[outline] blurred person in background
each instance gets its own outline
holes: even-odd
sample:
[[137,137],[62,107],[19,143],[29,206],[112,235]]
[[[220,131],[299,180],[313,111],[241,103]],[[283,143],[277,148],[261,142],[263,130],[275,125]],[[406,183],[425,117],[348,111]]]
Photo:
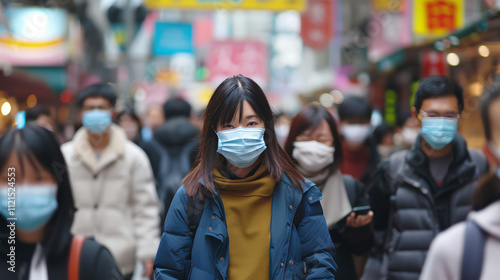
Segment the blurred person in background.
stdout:
[[292,122],[292,117],[286,114],[286,113],[281,112],[276,114],[275,127],[276,134],[279,142],[282,146],[284,146],[289,134],[291,122]]
[[486,142],[484,146],[483,150],[489,162],[491,170],[496,171],[497,168],[500,167],[500,86],[485,93],[485,97],[482,103],[482,115]]
[[398,118],[398,126],[395,131],[394,138],[394,142],[396,146],[395,149],[397,151],[410,149],[414,145],[417,138],[420,132],[420,129],[418,119],[414,118],[411,112],[406,112],[401,114]]
[[303,179],[294,167],[293,163],[278,143],[274,130],[274,116],[265,95],[261,88],[251,79],[239,75],[228,78],[218,86],[208,104],[205,114],[199,154],[196,167],[185,178],[171,205],[165,223],[164,231],[155,262],[155,276],[157,280],[174,279],[334,279],[337,266],[333,258],[335,248],[330,238],[319,200],[323,197],[314,183]]
[[197,155],[199,148],[199,141],[197,137],[199,132],[198,128],[191,123],[191,105],[186,101],[179,97],[174,97],[166,102],[163,107],[164,111],[165,123],[158,127],[154,133],[154,138],[163,148],[165,154],[161,159],[159,170],[160,175],[158,189],[157,189],[160,200],[162,204],[160,222],[163,222],[171,202],[181,184],[182,179],[188,174],[191,169]]
[[420,279],[424,280],[429,279],[451,280],[460,279],[497,279],[500,274],[500,267],[498,263],[500,255],[500,172],[496,172],[488,175],[482,179],[480,184],[476,191],[474,201],[474,211],[468,215],[467,221],[457,224],[445,231],[439,234],[431,244]]
[[309,105],[304,108],[293,118],[289,135],[285,145],[285,150],[295,163],[298,170],[305,178],[315,183],[324,196],[321,202],[324,214],[331,237],[337,248],[335,259],[338,265],[338,271],[336,275],[338,279],[354,280],[358,279],[357,271],[352,254],[360,255],[368,253],[373,244],[372,233],[372,223],[373,211],[368,211],[363,215],[357,215],[353,212],[353,207],[370,206],[363,183],[348,175],[342,175],[339,169],[342,159],[341,139],[337,131],[337,125],[332,115],[321,105]]
[[372,136],[372,131],[370,124],[373,109],[368,100],[361,97],[348,97],[339,105],[337,110],[340,121],[340,130],[342,138],[343,160],[341,167],[342,173],[349,175],[367,184],[372,172],[380,161],[376,144]]
[[162,106],[160,105],[153,105],[148,108],[148,109],[144,117],[142,129],[141,127],[141,133],[142,139],[146,141],[151,141],[149,140],[153,139],[154,131],[165,122],[164,112]]
[[49,130],[54,131],[54,122],[51,116],[51,114],[49,110],[46,106],[42,105],[36,105],[35,107],[27,109],[26,112],[26,122],[30,122],[32,121],[41,126]]
[[374,139],[377,146],[377,150],[381,159],[384,160],[394,153],[396,148],[394,144],[394,129],[388,125],[384,122],[376,127],[373,132]]
[[91,85],[78,95],[77,104],[81,110],[83,127],[77,131],[72,141],[64,144],[62,148],[68,167],[76,208],[75,218],[72,229],[73,233],[88,236],[93,236],[111,251],[126,280],[131,278],[137,259],[144,264],[146,277],[152,276],[152,266],[159,239],[159,206],[150,163],[144,151],[128,139],[123,129],[112,123],[111,118],[117,96],[112,84],[107,83]]
[[418,119],[421,132],[415,144],[410,150],[397,152],[380,165],[372,177],[369,192],[370,203],[374,212],[375,247],[365,269],[364,279],[418,279],[429,247],[433,239],[438,233],[465,219],[472,206],[472,199],[478,180],[489,168],[483,152],[473,149],[468,149],[466,141],[457,133],[458,121],[464,107],[463,89],[460,85],[446,77],[431,77],[421,81],[415,97],[412,113],[414,118]]
[[120,112],[119,112],[114,121],[121,127],[122,127],[127,137],[127,139],[133,142],[142,149],[147,155],[150,161],[154,176],[157,181],[160,175],[159,169],[160,163],[162,159],[165,155],[162,147],[154,138],[149,141],[145,141],[142,137],[141,132],[142,127],[141,122],[139,118],[132,109],[126,109]]
[[[0,166],[2,171],[0,177],[0,225],[0,279],[5,280],[46,280],[50,279],[60,280],[71,279],[69,275],[78,275],[79,279],[123,279],[111,253],[103,246],[93,240],[73,236],[70,232],[75,210],[66,164],[55,136],[52,132],[37,125],[29,123],[23,129],[11,128],[0,140]],[[17,220],[6,220],[9,218],[17,218]]]

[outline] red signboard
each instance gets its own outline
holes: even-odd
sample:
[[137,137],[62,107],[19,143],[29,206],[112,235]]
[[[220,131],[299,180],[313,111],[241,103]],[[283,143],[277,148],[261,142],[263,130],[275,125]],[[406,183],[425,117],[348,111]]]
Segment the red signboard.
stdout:
[[427,3],[426,8],[428,16],[427,23],[427,28],[430,30],[440,29],[453,30],[455,27],[455,21],[456,7],[455,3],[448,2],[444,1],[438,1],[434,3]]
[[255,80],[260,86],[265,87],[267,86],[268,76],[267,61],[268,63],[268,53],[266,45],[260,42],[254,41],[221,41],[212,43],[207,60],[207,66],[209,70],[209,81],[215,84],[218,84],[228,77],[235,75],[241,74]]
[[445,53],[441,52],[426,50],[421,53],[421,78],[432,76],[443,76],[447,75],[447,66],[446,62]]
[[311,0],[307,2],[307,8],[302,17],[301,35],[306,45],[315,49],[320,49],[327,46],[333,33],[333,8],[336,3],[336,0]]

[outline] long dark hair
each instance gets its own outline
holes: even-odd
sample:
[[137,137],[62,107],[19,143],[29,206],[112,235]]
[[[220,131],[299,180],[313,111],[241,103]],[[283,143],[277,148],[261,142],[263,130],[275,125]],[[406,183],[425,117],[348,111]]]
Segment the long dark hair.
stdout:
[[[21,167],[21,170],[16,170],[16,176],[24,176],[24,168],[25,164],[30,164],[34,169],[38,171],[35,160],[39,162],[42,167],[51,174],[58,184],[57,196],[58,208],[48,225],[50,228],[45,237],[43,243],[47,256],[60,254],[66,248],[69,243],[71,235],[69,233],[73,220],[75,209],[66,164],[57,139],[54,133],[35,124],[26,124],[25,128],[19,129],[14,127],[8,130],[4,136],[0,139],[0,164],[1,170],[6,171],[9,166],[5,166],[9,157],[13,152],[18,156]],[[2,221],[4,225],[0,230],[0,234],[7,236],[7,222],[3,216]],[[8,243],[3,241],[0,244],[0,251],[5,250],[4,246]],[[23,158],[27,158],[27,162],[23,161]]]
[[500,200],[500,179],[497,174],[491,173],[486,175],[480,179],[478,187],[475,192],[474,196],[473,205],[473,210],[480,210],[486,207],[492,203],[496,201]]
[[500,98],[500,87],[496,87],[484,93],[485,97],[482,102],[482,112],[481,110],[483,122],[485,135],[486,140],[489,141],[491,140],[491,128],[489,116],[490,106],[491,102],[492,102],[498,98]]
[[[286,153],[279,145],[274,129],[274,115],[263,91],[252,79],[239,75],[226,79],[218,86],[210,100],[203,116],[203,128],[201,133],[200,148],[194,169],[184,178],[183,183],[189,196],[195,196],[198,192],[200,197],[204,197],[205,189],[212,193],[214,192],[212,183],[213,175],[213,167],[220,168],[224,165],[224,160],[222,156],[217,154],[218,138],[214,130],[219,125],[223,125],[231,122],[238,107],[242,118],[243,105],[244,101],[247,101],[265,125],[265,129],[264,138],[267,148],[262,154],[263,162],[266,166],[269,172],[270,177],[277,181],[281,180],[284,172],[289,177],[295,187],[301,188],[301,183],[304,179],[295,168],[293,163]],[[199,184],[199,179],[203,179],[204,185]]]
[[335,152],[333,153],[334,161],[331,167],[333,172],[336,172],[343,160],[341,141],[337,128],[336,122],[331,114],[322,105],[310,104],[302,109],[294,118],[292,121],[289,134],[285,144],[285,150],[289,156],[293,159],[293,151],[294,147],[293,144],[297,136],[298,136],[308,129],[316,129],[323,119],[326,121],[334,139]]

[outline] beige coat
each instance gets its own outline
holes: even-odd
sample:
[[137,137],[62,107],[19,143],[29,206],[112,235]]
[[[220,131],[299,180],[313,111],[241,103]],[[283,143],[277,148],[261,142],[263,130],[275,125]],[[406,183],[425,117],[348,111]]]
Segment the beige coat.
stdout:
[[[450,228],[437,236],[433,242],[428,253],[420,279],[423,280],[460,280],[462,258],[464,249],[465,221]],[[500,271],[499,261],[500,259],[500,201],[498,201],[478,212],[471,212],[468,218],[474,220],[481,228],[487,232],[489,236],[486,242],[482,268],[481,280],[499,279]]]
[[75,134],[73,140],[63,145],[62,150],[67,162],[75,204],[77,210],[72,228],[72,232],[79,235],[92,236],[110,250],[123,274],[129,274],[133,271],[136,260],[154,260],[159,243],[159,204],[150,164],[146,154],[137,146],[128,140],[123,130],[119,126],[113,125],[110,128],[110,141],[98,160],[94,151],[87,140],[88,134],[87,129],[83,127]]

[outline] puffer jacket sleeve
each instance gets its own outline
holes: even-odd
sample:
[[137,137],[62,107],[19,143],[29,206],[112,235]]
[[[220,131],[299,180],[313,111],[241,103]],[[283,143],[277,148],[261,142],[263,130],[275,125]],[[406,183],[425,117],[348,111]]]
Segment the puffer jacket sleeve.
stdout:
[[188,197],[183,186],[177,192],[174,197],[166,217],[164,228],[154,265],[155,275],[155,279],[159,280],[176,279],[185,279],[185,269],[186,265],[190,260],[191,255],[192,241],[189,235],[189,230],[187,216]]
[[323,197],[317,187],[313,187],[305,193],[304,211],[304,215],[299,225],[298,231],[301,242],[302,256],[307,268],[307,279],[335,279],[335,275],[337,270],[337,265],[334,259],[334,255],[336,250],[330,236],[326,222],[320,202]]
[[137,242],[136,258],[141,261],[146,260],[153,261],[156,250],[158,246],[160,230],[159,226],[159,204],[155,186],[151,167],[148,159],[145,153],[141,150],[137,149],[137,155],[131,175],[133,195],[132,196],[133,220],[135,235]]

